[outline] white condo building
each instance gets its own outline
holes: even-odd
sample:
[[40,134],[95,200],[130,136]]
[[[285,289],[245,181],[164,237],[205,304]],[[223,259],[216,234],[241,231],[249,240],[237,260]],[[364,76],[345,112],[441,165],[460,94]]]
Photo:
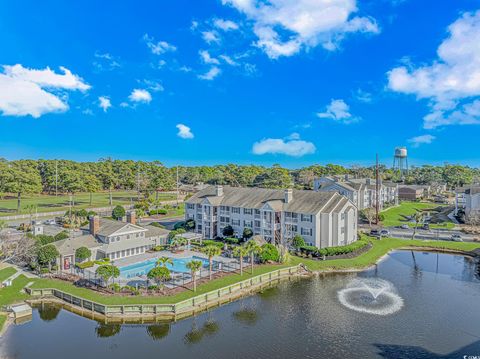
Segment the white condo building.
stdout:
[[247,188],[224,186],[211,186],[193,195],[185,201],[186,211],[185,218],[195,220],[195,232],[202,234],[202,238],[209,238],[222,237],[223,229],[230,225],[234,230],[236,236],[242,236],[244,228],[251,228],[254,234],[262,236],[268,243],[286,243],[297,234],[301,235],[307,244],[316,246],[320,248],[345,245],[354,242],[357,238],[357,210],[351,201],[335,192],[325,193],[290,189],[282,190],[258,188]]
[[[355,204],[358,209],[361,210],[366,208],[375,207],[376,203],[376,187],[375,180],[370,178],[356,179],[351,178],[347,175],[343,176],[335,176],[321,177],[314,180],[314,191],[321,192],[336,192],[346,197]],[[381,210],[387,203],[396,204],[398,201],[398,185],[394,183],[384,182],[380,181],[379,192],[379,204]]]

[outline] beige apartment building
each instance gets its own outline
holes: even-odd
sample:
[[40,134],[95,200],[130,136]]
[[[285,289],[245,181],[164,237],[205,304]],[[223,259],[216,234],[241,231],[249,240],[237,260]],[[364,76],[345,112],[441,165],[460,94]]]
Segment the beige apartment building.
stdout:
[[283,190],[258,188],[248,188],[224,186],[211,186],[198,192],[186,201],[186,211],[185,218],[195,220],[195,231],[205,238],[222,237],[223,229],[227,226],[232,226],[237,237],[241,237],[245,228],[251,228],[254,234],[262,236],[269,243],[286,244],[297,234],[301,235],[307,244],[322,248],[326,247],[346,245],[357,240],[357,208],[351,201],[335,192],[323,193],[319,192],[287,189]]

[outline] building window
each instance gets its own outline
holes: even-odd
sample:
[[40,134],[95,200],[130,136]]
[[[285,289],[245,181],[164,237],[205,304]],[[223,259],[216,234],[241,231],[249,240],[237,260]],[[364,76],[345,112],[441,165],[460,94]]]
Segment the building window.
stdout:
[[244,227],[251,228],[254,226],[252,225],[253,223],[254,222],[250,221],[245,220],[244,223]]
[[302,226],[301,231],[301,235],[312,236],[312,229],[310,228],[303,228]]
[[261,226],[261,222],[257,220],[255,220],[254,224],[255,222],[255,227],[257,227],[257,228]]
[[345,232],[345,227],[341,227],[341,234],[344,234]]
[[341,213],[341,220],[345,220],[345,213]]
[[195,207],[195,205],[193,204],[187,203],[187,209],[194,209]]
[[245,208],[243,209],[244,215],[252,215],[253,211],[251,208]]
[[240,208],[236,207],[232,207],[231,212],[235,214],[240,214]]
[[129,239],[130,239],[130,235],[127,235],[126,238]]
[[312,217],[314,216],[310,215],[301,214],[301,221],[304,222],[312,222]]
[[232,219],[232,226],[240,226],[240,220],[238,220]]

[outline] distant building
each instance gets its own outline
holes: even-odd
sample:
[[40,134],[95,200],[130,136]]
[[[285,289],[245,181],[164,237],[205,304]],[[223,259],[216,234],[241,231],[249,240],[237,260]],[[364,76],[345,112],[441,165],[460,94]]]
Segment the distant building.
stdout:
[[401,200],[406,200],[413,201],[429,197],[430,193],[430,186],[426,185],[400,185],[398,188],[398,198]]
[[260,236],[269,243],[285,243],[296,234],[301,235],[309,245],[314,245],[321,248],[326,247],[349,244],[357,239],[357,210],[354,204],[348,199],[334,192],[326,193],[288,189],[282,190],[258,188],[248,188],[224,186],[211,186],[195,194],[185,202],[186,210],[185,218],[195,220],[195,232],[202,234],[202,238],[213,238],[223,236],[223,229],[227,226],[232,226],[236,235],[241,236],[245,228],[250,228],[254,234]]
[[[359,210],[376,206],[376,180],[368,178],[358,179],[351,178],[348,174],[343,176],[329,176],[318,178],[314,180],[314,191],[321,192],[336,192],[346,197],[355,204]],[[397,201],[398,189],[398,185],[394,183],[380,181],[379,192],[379,205],[381,210],[386,204],[395,204]]]
[[118,221],[92,216],[89,220],[89,226],[84,235],[57,241],[53,243],[57,248],[60,253],[60,259],[59,263],[61,269],[69,269],[75,262],[75,250],[81,247],[86,247],[90,249],[92,253],[91,260],[103,258],[109,258],[113,260],[132,256],[144,253],[148,250],[158,245],[166,244],[169,231],[164,229],[148,225],[144,226],[136,224],[134,211],[127,214],[127,222]]
[[480,216],[480,185],[476,184],[478,185],[473,185],[458,187],[455,190],[455,215],[457,215],[463,211],[465,215],[465,220],[468,222],[471,217],[476,216]]

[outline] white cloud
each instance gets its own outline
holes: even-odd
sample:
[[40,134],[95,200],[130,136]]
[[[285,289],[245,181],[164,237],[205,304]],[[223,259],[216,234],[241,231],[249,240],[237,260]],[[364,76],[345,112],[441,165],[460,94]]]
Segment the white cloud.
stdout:
[[135,102],[140,102],[147,103],[151,102],[152,98],[150,93],[146,90],[142,89],[134,89],[129,96],[130,101]]
[[238,24],[230,20],[219,19],[215,19],[214,22],[214,26],[224,31],[227,31],[236,30],[239,28]]
[[417,147],[421,145],[422,144],[430,144],[436,137],[432,135],[426,134],[427,135],[422,135],[414,137],[409,139],[408,142],[412,144],[413,147]]
[[30,115],[35,118],[37,118],[47,113],[65,112],[69,108],[67,104],[65,95],[61,97],[57,92],[59,90],[78,90],[85,92],[91,87],[78,76],[71,73],[71,71],[64,67],[59,67],[63,74],[57,74],[48,67],[44,69],[40,70],[26,68],[19,64],[13,66],[5,65],[3,67],[4,72],[0,74],[0,110],[3,115],[22,116]]
[[271,0],[267,2],[262,0],[222,0],[222,4],[231,6],[243,13],[253,22],[253,30],[258,39],[256,45],[264,50],[269,57],[274,59],[283,56],[291,56],[297,53],[303,48],[315,47],[320,44],[326,49],[331,51],[336,49],[340,41],[349,33],[359,32],[366,33],[378,33],[379,29],[374,19],[367,17],[356,17],[352,15],[358,11],[355,0],[331,0],[327,1],[305,0]]
[[160,82],[152,80],[145,79],[143,82],[147,87],[149,91],[150,90],[154,92],[159,92],[164,91],[164,87],[163,86]]
[[313,143],[301,140],[299,135],[297,133],[293,133],[285,139],[281,139],[267,138],[260,141],[254,143],[252,148],[252,152],[257,155],[270,154],[282,154],[295,157],[300,157],[309,154],[315,153],[316,149],[315,145]]
[[214,64],[218,65],[220,63],[218,59],[211,57],[211,56],[208,51],[204,50],[200,50],[199,53],[200,56],[202,60],[205,64]]
[[371,93],[361,90],[363,89],[358,89],[355,94],[355,98],[359,101],[365,103],[371,103],[373,100],[373,96]]
[[176,127],[178,130],[177,136],[184,139],[193,139],[194,137],[193,133],[191,132],[191,128],[183,124],[177,124]]
[[210,70],[205,73],[201,75],[198,75],[198,78],[205,80],[212,80],[216,77],[221,73],[221,71],[218,67],[214,66],[210,69]]
[[176,47],[173,45],[165,41],[160,41],[156,42],[152,36],[151,38],[148,34],[144,34],[143,39],[143,40],[147,45],[153,54],[158,55],[168,52],[171,52],[176,51]]
[[417,99],[429,99],[430,113],[424,117],[424,128],[430,129],[442,126],[457,124],[480,124],[478,96],[480,96],[480,9],[479,11],[465,13],[448,27],[448,36],[440,45],[437,50],[438,57],[429,65],[415,67],[411,66],[399,66],[388,72],[389,88],[394,91],[403,93],[416,95]]
[[318,118],[329,118],[341,123],[348,124],[358,122],[359,118],[352,115],[350,111],[349,105],[344,102],[344,100],[340,99],[336,100],[332,99],[330,104],[326,106],[326,111],[317,113]]
[[202,36],[203,40],[209,44],[214,43],[219,43],[220,41],[220,39],[215,31],[204,31],[203,33],[202,31]]
[[229,65],[234,66],[238,66],[239,64],[239,63],[232,59],[230,56],[226,55],[222,54],[224,55],[219,55],[219,58],[223,60],[223,61]]
[[99,100],[99,107],[103,109],[104,112],[108,112],[106,111],[112,106],[111,103],[110,98],[106,96],[101,96],[97,99]]
[[93,62],[93,66],[99,71],[110,71],[121,67],[119,60],[118,60],[112,55],[108,53],[101,53],[97,52],[93,56],[97,59]]

